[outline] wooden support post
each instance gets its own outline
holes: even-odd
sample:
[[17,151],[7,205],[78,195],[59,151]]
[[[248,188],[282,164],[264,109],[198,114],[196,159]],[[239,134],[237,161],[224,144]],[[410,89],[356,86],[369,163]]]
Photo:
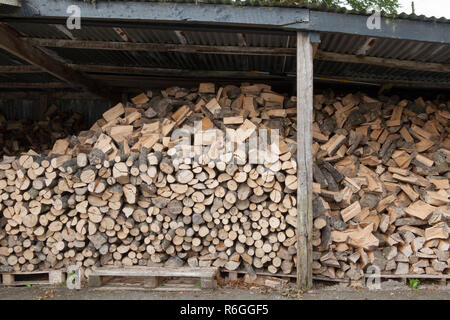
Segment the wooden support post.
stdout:
[[297,203],[298,207],[297,220],[297,284],[300,290],[309,290],[312,286],[312,221],[313,217],[312,206],[312,143],[313,101],[313,47],[311,43],[309,34],[298,32],[297,35],[297,160],[298,180]]

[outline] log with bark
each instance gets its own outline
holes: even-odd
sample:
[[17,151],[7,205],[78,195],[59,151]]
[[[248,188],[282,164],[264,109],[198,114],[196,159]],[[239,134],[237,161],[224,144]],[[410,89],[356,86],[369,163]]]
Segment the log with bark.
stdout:
[[[59,146],[55,151],[61,151],[65,153],[64,147],[72,142],[69,137],[77,134],[86,127],[82,114],[73,112],[62,112],[56,105],[52,104],[41,115],[40,121],[6,119],[4,115],[0,113],[0,146],[0,155],[14,156],[32,149],[38,154],[47,153],[51,150],[57,140],[62,139]],[[33,159],[28,161],[34,161]]]
[[329,94],[315,95],[315,122],[313,126],[314,140],[313,146],[315,166],[314,175],[315,191],[314,208],[314,227],[318,232],[314,250],[314,273],[333,278],[361,279],[369,266],[377,266],[381,273],[401,275],[408,274],[425,274],[436,275],[449,273],[449,202],[450,190],[449,186],[450,138],[448,129],[450,123],[449,102],[435,101],[425,101],[420,97],[413,101],[384,97],[374,99],[362,94],[353,94],[337,97]]
[[[296,98],[274,93],[268,85],[217,86],[209,82],[191,90],[172,87],[155,94],[141,94],[125,104],[119,103],[106,112],[90,129],[70,138],[58,139],[48,153],[29,151],[13,157],[6,156],[0,164],[0,263],[17,271],[58,268],[75,264],[85,269],[85,275],[94,266],[168,265],[215,266],[232,271],[237,269],[289,274],[293,272],[296,260],[297,182],[296,147]],[[314,170],[313,273],[332,278],[360,279],[369,266],[376,265],[383,271],[396,274],[411,273],[444,274],[449,272],[449,179],[450,139],[448,134],[449,120],[449,103],[419,99],[412,101],[381,97],[376,100],[360,93],[338,96],[327,92],[314,98],[313,144]]]

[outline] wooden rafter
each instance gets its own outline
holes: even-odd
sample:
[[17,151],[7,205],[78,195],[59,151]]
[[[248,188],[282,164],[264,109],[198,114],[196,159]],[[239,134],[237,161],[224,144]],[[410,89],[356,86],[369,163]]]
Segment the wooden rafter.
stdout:
[[[271,74],[267,72],[226,71],[214,70],[199,70],[177,69],[164,68],[142,67],[118,66],[96,65],[84,65],[68,64],[70,68],[83,72],[89,73],[106,74],[104,73],[132,76],[137,76],[160,77],[161,75],[173,77],[200,79],[216,78],[231,79],[274,79],[285,80],[294,79],[295,74],[289,73],[283,75]],[[314,79],[316,81],[334,82],[373,85],[378,86],[387,83],[391,83],[397,86],[415,88],[437,88],[446,89],[450,88],[450,83],[446,82],[435,82],[431,83],[427,81],[390,80],[370,78],[352,77],[345,77],[315,74]],[[11,73],[39,73],[43,71],[39,68],[31,65],[19,66],[0,66],[0,73],[6,74]],[[104,80],[101,76],[93,75],[89,76],[94,79]]]
[[[263,47],[221,46],[153,43],[130,43],[120,42],[98,41],[51,39],[25,38],[29,43],[37,46],[85,49],[114,50],[123,51],[139,51],[162,52],[178,52],[193,53],[216,54],[260,55],[275,56],[296,56],[296,48]],[[327,52],[322,50],[318,50],[315,54],[315,59],[320,60],[373,65],[400,69],[435,72],[446,73],[450,72],[450,65],[446,64],[394,59]]]
[[441,89],[450,89],[450,82],[432,82],[428,81],[400,80],[390,80],[373,78],[369,78],[340,76],[335,76],[315,74],[314,80],[320,81],[331,82],[347,83],[362,84],[372,84],[377,85],[390,84],[394,84],[398,87],[411,88],[418,88]]
[[1,48],[29,63],[40,68],[44,71],[49,73],[61,80],[73,86],[78,86],[83,88],[88,91],[98,95],[107,96],[111,96],[111,93],[107,90],[99,83],[87,77],[78,71],[74,70],[66,65],[49,56],[28,42],[15,36],[8,28],[0,24],[0,48]]
[[[98,73],[124,74],[131,75],[162,75],[160,74],[169,75],[181,75],[185,77],[242,77],[254,78],[261,77],[274,77],[283,78],[279,75],[272,75],[268,72],[228,71],[206,70],[199,70],[177,69],[165,68],[143,67],[118,66],[98,65],[85,65],[69,64],[68,66],[73,69],[83,72]],[[0,66],[0,73],[38,73],[43,71],[40,68],[29,65],[21,65],[19,66]]]
[[74,86],[70,84],[63,82],[37,82],[39,83],[33,82],[0,82],[0,88],[21,88],[25,89],[29,88],[40,89],[47,89],[66,88],[73,88]]
[[450,72],[450,64],[429,63],[425,62],[404,60],[384,58],[375,57],[367,56],[360,56],[354,55],[329,52],[318,50],[315,58],[319,60],[333,61],[337,62],[352,63],[374,65],[391,68],[392,68],[421,71],[439,72],[446,73]]
[[282,55],[295,56],[295,49],[283,48],[257,47],[227,46],[194,45],[182,44],[147,43],[111,42],[113,41],[94,41],[76,40],[54,39],[28,38],[23,38],[30,43],[37,46],[50,47],[85,49],[116,50],[121,51],[142,51],[165,52],[179,52],[194,53],[217,54],[262,55],[274,55],[278,56]]
[[0,91],[0,100],[40,100],[44,93],[48,99],[75,100],[100,100],[105,99],[96,95],[91,94],[87,92],[75,92],[63,89],[55,91],[55,90],[43,92],[43,91],[34,90],[33,91],[31,87],[30,90],[6,91]]
[[38,73],[43,72],[42,69],[36,66],[32,65],[13,65],[15,66],[3,65],[5,66],[0,66],[0,73]]

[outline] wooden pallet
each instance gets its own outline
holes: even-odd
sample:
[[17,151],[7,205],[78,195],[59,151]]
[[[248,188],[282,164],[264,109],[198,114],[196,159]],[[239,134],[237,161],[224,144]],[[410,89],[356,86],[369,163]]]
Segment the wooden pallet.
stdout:
[[95,288],[109,290],[113,289],[124,290],[145,290],[168,291],[198,291],[204,289],[215,289],[217,284],[216,276],[218,272],[218,268],[198,268],[182,267],[178,268],[162,267],[136,267],[115,268],[113,267],[104,267],[93,269],[88,278],[88,285]]
[[350,279],[348,278],[330,278],[325,276],[319,275],[314,275],[313,278],[314,281],[332,282],[345,283],[349,283],[350,281]]
[[[445,286],[449,278],[450,280],[450,275],[433,275],[423,274],[419,275],[415,274],[399,275],[383,274],[379,276],[382,280],[395,279],[400,280],[407,284],[408,279],[413,278],[415,279],[432,280],[436,281]],[[349,283],[352,281],[348,278],[330,278],[325,276],[317,275],[313,275],[313,280],[316,281],[330,282]],[[239,275],[244,275],[248,273],[244,270],[234,270],[236,271],[221,270],[222,273],[227,273],[228,275],[227,279],[233,281],[238,279]],[[255,274],[258,276],[266,276],[282,278],[296,278],[296,274],[275,274],[264,272],[260,272],[256,271]],[[365,277],[361,280],[365,286],[367,282],[367,278],[374,275],[369,274],[365,274]]]
[[[386,274],[382,274],[378,276],[382,280],[388,280],[390,279],[399,280],[406,284],[408,284],[408,279],[413,279],[430,280],[438,282],[441,285],[446,286],[448,278],[449,279],[450,279],[450,275],[440,275],[418,274],[414,274],[398,275]],[[371,277],[376,278],[377,278],[377,276],[373,274],[365,274],[364,283],[367,283],[367,278]]]
[[[282,274],[280,273],[274,274],[267,272],[263,272],[257,271],[254,273],[258,276],[278,277],[281,278],[296,278],[296,274]],[[222,273],[227,273],[228,275],[228,280],[233,281],[237,279],[239,275],[244,275],[248,274],[247,271],[243,270],[235,270],[231,271],[227,270],[221,270]]]
[[17,286],[38,285],[43,286],[56,284],[64,282],[65,276],[64,278],[65,273],[61,270],[50,270],[48,271],[19,272],[2,273],[1,278],[2,284],[6,286]]
[[373,274],[365,274],[363,278],[359,280],[353,281],[347,278],[339,279],[334,279],[323,276],[314,276],[313,279],[316,280],[328,282],[338,282],[351,283],[356,284],[354,283],[359,283],[361,287],[367,287],[367,280],[371,277],[375,278],[380,277],[381,282],[390,280],[390,279],[394,280],[398,280],[407,285],[408,285],[408,279],[420,279],[424,281],[432,281],[436,282],[441,285],[446,286],[447,280],[450,279],[450,275],[437,275],[419,274],[421,275],[415,274],[398,275],[388,274],[382,274],[378,276]]
[[[255,274],[258,276],[263,276],[276,277],[281,278],[296,279],[297,275],[295,274],[288,274],[278,273],[274,274],[266,272],[260,272],[256,271]],[[350,279],[340,279],[336,278],[334,279],[326,277],[319,275],[313,275],[313,280],[317,281],[334,282],[341,282],[348,283]],[[222,273],[228,273],[228,280],[229,280],[233,281],[237,279],[239,274],[243,275],[248,274],[245,270],[234,270],[236,271],[221,270]]]

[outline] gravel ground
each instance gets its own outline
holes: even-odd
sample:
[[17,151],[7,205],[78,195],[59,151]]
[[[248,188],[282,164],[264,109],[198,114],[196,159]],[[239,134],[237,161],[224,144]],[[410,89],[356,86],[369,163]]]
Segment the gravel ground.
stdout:
[[[159,300],[163,299],[178,300],[192,299],[197,300],[277,300],[296,299],[300,298],[295,293],[287,294],[287,290],[270,290],[258,288],[240,289],[226,287],[211,291],[185,292],[132,291],[128,290],[102,290],[90,288],[84,288],[80,290],[71,290],[58,286],[53,287],[18,287],[0,288],[0,300]],[[301,299],[306,300],[425,300],[450,300],[450,286],[424,285],[415,290],[397,283],[383,283],[381,290],[356,289],[337,285],[329,286],[317,285],[310,291],[301,295]]]

